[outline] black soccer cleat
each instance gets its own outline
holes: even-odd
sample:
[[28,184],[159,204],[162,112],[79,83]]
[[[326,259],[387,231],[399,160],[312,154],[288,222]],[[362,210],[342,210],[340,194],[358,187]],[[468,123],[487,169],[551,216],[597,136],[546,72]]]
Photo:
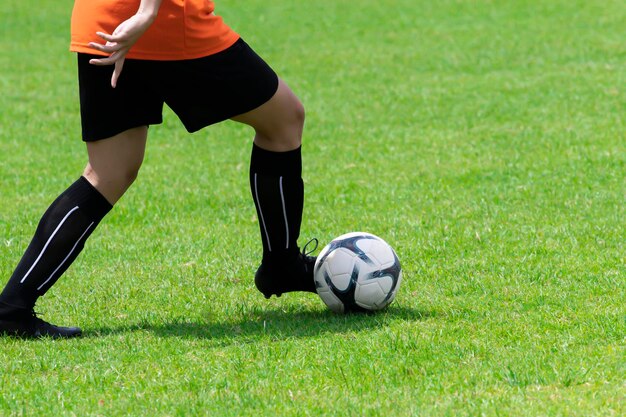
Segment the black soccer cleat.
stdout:
[[[310,292],[316,293],[313,273],[316,257],[311,256],[305,252],[308,242],[304,249],[292,263],[275,266],[270,266],[261,264],[255,275],[255,284],[258,290],[268,299],[273,295],[279,297],[284,293],[297,291]],[[308,243],[315,241],[315,246],[314,251],[317,246],[317,239],[314,239]]]
[[83,333],[79,327],[62,327],[53,325],[39,318],[34,311],[30,312],[19,317],[15,316],[8,318],[0,318],[0,336],[10,336],[27,339],[33,339],[47,337],[55,339],[78,337]]

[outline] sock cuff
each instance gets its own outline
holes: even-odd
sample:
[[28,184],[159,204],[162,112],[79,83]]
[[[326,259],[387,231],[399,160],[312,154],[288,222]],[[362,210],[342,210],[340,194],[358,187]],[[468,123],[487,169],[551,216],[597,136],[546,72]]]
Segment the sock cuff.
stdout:
[[90,216],[99,221],[101,219],[111,210],[113,206],[108,201],[85,177],[82,176],[76,181],[66,190],[65,195],[70,199]]
[[253,143],[250,167],[251,172],[267,175],[280,176],[289,176],[302,177],[302,168],[301,147],[290,151],[282,152],[277,152],[266,150]]

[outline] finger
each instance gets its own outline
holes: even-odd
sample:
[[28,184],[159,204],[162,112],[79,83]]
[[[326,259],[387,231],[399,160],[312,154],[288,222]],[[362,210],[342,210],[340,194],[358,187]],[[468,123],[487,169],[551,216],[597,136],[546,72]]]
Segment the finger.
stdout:
[[114,53],[107,57],[92,59],[89,62],[90,64],[98,66],[103,66],[115,64],[118,61],[119,57],[119,52],[114,52]]
[[125,59],[125,57],[121,57],[120,59],[115,62],[115,65],[111,81],[111,85],[114,89],[117,85],[117,81],[122,71]]
[[115,42],[114,37],[113,35],[102,32],[96,32],[96,35],[110,42]]
[[106,43],[118,43],[123,42],[128,40],[128,34],[126,30],[122,30],[118,27],[112,34],[108,34],[101,32],[96,32],[96,34],[102,38],[108,42]]
[[112,53],[119,50],[124,46],[118,43],[108,43],[104,45],[93,42],[90,42],[89,45],[91,48],[107,53]]

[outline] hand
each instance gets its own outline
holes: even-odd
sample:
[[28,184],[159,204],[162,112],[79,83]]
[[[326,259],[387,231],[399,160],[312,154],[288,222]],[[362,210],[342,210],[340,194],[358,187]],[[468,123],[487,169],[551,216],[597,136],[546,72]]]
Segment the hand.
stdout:
[[143,14],[138,13],[122,23],[111,34],[100,32],[95,33],[107,42],[104,44],[90,42],[89,46],[99,51],[110,54],[109,57],[89,60],[90,64],[102,66],[107,65],[115,65],[111,81],[111,86],[115,88],[119,77],[122,71],[126,55],[131,48],[150,26],[154,19]]

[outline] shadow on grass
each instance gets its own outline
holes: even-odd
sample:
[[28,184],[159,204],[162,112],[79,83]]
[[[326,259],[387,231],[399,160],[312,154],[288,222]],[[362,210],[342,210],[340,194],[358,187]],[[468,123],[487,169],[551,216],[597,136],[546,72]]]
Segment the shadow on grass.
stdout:
[[99,337],[139,331],[149,331],[160,337],[171,337],[191,339],[207,339],[229,343],[243,343],[255,341],[261,338],[271,340],[282,340],[290,338],[300,338],[313,337],[324,334],[344,334],[386,327],[399,321],[410,322],[421,321],[436,316],[436,312],[419,310],[398,306],[392,306],[385,311],[374,313],[357,313],[342,315],[324,311],[315,310],[290,312],[283,309],[264,309],[247,313],[241,318],[230,320],[228,318],[212,321],[210,317],[191,320],[187,318],[176,319],[164,324],[157,324],[146,322],[116,328],[102,327],[85,332],[85,337]]

